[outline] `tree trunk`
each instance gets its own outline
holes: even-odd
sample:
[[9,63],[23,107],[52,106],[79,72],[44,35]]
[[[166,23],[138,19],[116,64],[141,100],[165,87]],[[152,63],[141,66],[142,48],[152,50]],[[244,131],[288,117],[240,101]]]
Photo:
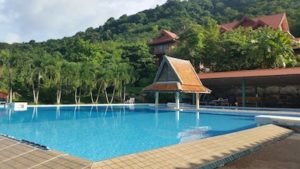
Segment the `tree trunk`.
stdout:
[[37,89],[36,94],[36,100],[35,104],[38,104],[39,100],[39,89]]
[[78,104],[77,99],[77,89],[75,89],[74,94],[75,105],[76,104]]
[[38,101],[39,91],[37,88],[36,90],[33,84],[32,88],[33,96],[33,100],[35,104],[38,104]]
[[115,91],[116,90],[115,87],[114,87],[112,95],[110,102],[110,104],[112,104],[114,99]]
[[13,90],[11,86],[9,94],[9,103],[12,103],[13,99]]
[[34,101],[35,104],[38,104],[39,96],[39,90],[37,89],[33,89],[33,93]]
[[108,93],[107,95],[107,90],[105,88],[105,93],[107,104],[109,104]]
[[36,95],[34,83],[32,86],[33,97],[33,101],[35,104],[36,100],[36,96],[35,93]]
[[81,102],[81,88],[79,88],[78,103],[79,105]]
[[37,89],[33,90],[35,91],[35,104],[38,104],[39,98],[39,92],[41,81],[40,82],[41,77],[41,73],[39,71],[38,76],[38,80]]
[[90,96],[92,104],[96,104],[95,103],[93,96],[93,92],[91,90],[90,95]]
[[119,98],[121,103],[122,101],[123,103],[123,95],[121,94],[123,94],[122,90],[118,92]]
[[62,93],[61,89],[57,89],[56,98],[57,100],[57,104],[60,104],[61,102],[61,93]]
[[99,99],[101,88],[102,87],[99,87],[97,92],[96,101],[94,101],[98,104],[99,103]]
[[124,85],[123,90],[123,102],[125,102],[126,98],[126,85]]

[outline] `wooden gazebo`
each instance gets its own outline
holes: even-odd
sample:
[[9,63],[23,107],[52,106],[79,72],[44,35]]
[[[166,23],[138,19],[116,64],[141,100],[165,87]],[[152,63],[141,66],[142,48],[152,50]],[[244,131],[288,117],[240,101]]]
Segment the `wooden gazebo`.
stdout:
[[190,61],[178,59],[172,57],[164,56],[152,85],[146,87],[144,90],[145,91],[155,92],[155,104],[158,105],[159,103],[159,92],[171,93],[175,93],[176,109],[180,109],[180,93],[191,93],[196,94],[196,109],[200,108],[200,93],[206,93],[206,94],[211,92],[211,90],[205,87],[201,82]]

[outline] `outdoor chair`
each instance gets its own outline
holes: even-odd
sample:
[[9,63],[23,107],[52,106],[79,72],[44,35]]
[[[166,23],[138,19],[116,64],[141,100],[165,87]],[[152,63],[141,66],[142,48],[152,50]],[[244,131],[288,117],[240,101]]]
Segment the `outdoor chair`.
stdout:
[[124,102],[127,104],[134,104],[135,102],[135,98],[131,98],[126,101]]

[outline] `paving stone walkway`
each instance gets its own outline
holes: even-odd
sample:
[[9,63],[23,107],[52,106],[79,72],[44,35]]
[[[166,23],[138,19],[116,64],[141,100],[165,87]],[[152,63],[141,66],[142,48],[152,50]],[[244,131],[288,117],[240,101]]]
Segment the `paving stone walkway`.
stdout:
[[248,156],[232,162],[228,164],[221,168],[219,169],[300,169],[300,134],[294,134],[286,139],[276,143],[268,145],[259,151],[252,154]]
[[50,150],[46,150],[23,143],[6,137],[0,136],[0,169],[25,169],[29,168],[40,169],[68,169],[72,168],[76,169],[85,168],[91,168],[92,163],[90,161],[84,160],[70,156],[66,154]]

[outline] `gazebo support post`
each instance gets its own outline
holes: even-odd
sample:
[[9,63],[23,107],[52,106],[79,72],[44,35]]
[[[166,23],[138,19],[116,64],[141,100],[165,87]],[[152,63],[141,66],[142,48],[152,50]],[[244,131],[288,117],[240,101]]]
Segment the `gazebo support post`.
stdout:
[[180,109],[180,93],[178,92],[177,91],[175,95],[176,109]]
[[155,92],[155,106],[158,106],[159,104],[159,92]]
[[196,93],[196,109],[200,109],[200,94],[198,93]]
[[242,81],[242,107],[245,107],[246,105],[246,83],[244,78]]

